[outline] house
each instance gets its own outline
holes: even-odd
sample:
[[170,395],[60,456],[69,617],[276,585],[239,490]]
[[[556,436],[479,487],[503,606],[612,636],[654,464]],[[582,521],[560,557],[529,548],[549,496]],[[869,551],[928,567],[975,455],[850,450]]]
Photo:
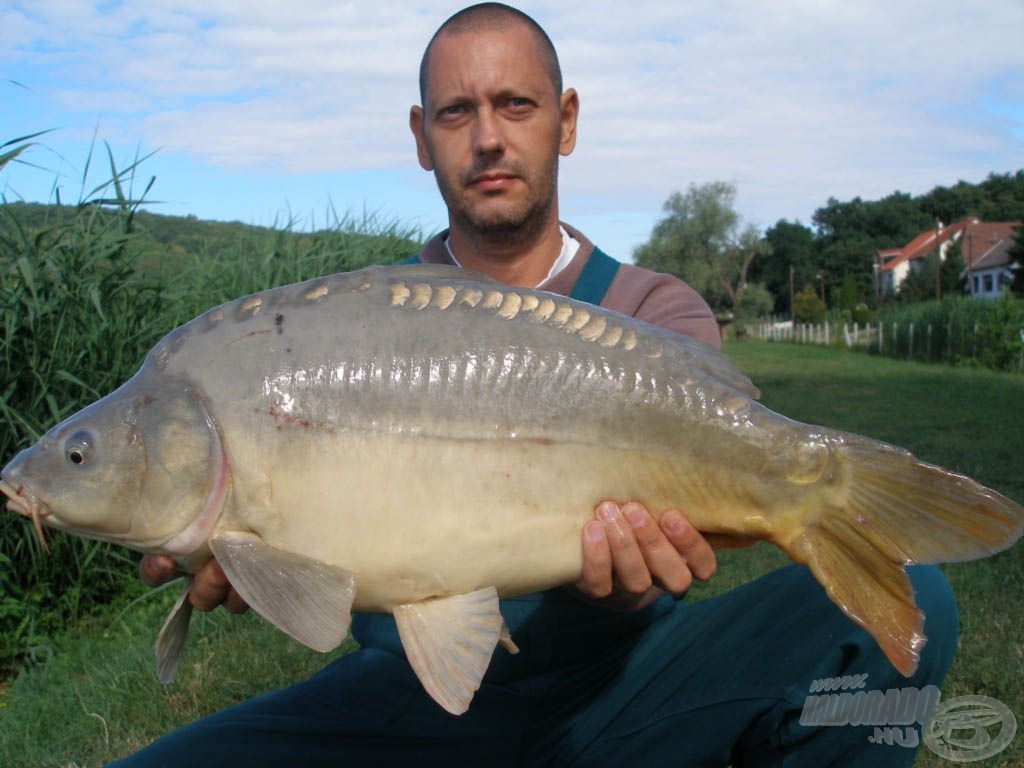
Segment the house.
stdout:
[[877,295],[898,294],[902,283],[911,273],[921,268],[924,258],[938,247],[941,261],[946,259],[951,246],[958,244],[966,268],[964,272],[971,295],[980,298],[991,298],[999,295],[1013,280],[1013,273],[1008,255],[1015,233],[1016,222],[983,222],[975,217],[945,226],[939,223],[935,229],[922,232],[903,247],[877,251],[875,255],[875,286]]
[[963,247],[966,275],[969,293],[975,298],[998,298],[1014,280],[1013,261],[1009,255],[1009,251],[1014,241],[1012,225],[1010,235],[1001,238],[994,232],[980,238],[980,242],[969,234]]

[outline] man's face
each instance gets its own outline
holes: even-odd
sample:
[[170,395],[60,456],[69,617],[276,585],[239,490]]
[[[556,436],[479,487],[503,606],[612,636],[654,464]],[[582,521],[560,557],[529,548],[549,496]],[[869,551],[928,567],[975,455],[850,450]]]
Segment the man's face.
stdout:
[[454,226],[480,234],[513,232],[538,227],[551,215],[557,220],[556,192],[558,156],[570,154],[574,146],[578,100],[573,90],[560,95],[539,60],[536,42],[526,26],[516,25],[504,30],[443,35],[435,40],[428,62],[426,104],[412,109],[409,122],[416,138],[419,162],[424,169],[433,170]]

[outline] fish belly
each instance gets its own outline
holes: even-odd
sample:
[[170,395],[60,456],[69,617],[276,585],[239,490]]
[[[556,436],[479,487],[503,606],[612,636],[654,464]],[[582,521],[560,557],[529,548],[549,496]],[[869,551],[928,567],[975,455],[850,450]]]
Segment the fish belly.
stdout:
[[[667,460],[594,446],[535,440],[458,440],[351,432],[318,441],[318,449],[275,456],[267,465],[269,514],[256,514],[245,525],[273,546],[309,555],[357,574],[356,611],[389,611],[396,605],[433,597],[459,594],[494,585],[503,597],[526,593],[576,580],[581,570],[581,530],[602,499],[665,498],[674,479]],[[246,510],[238,510],[241,521],[246,521]]]

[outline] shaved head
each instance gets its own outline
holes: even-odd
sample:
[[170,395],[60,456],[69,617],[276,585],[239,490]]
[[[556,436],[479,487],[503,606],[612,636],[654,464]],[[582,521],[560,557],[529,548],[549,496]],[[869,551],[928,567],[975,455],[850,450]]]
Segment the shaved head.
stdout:
[[536,49],[533,53],[539,58],[552,83],[556,96],[562,93],[562,77],[556,51],[549,37],[539,25],[528,15],[514,8],[500,3],[488,2],[468,7],[453,15],[440,26],[431,39],[425,51],[420,65],[419,82],[421,103],[426,105],[427,100],[429,59],[436,40],[443,35],[452,35],[481,32],[501,31],[516,25],[523,25],[529,29],[536,43]]

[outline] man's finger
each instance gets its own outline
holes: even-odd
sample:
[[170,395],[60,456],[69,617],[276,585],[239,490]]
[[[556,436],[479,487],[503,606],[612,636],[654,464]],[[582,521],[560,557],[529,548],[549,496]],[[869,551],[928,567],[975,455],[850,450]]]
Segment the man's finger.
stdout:
[[717,566],[717,560],[710,545],[691,523],[677,510],[669,510],[660,517],[659,524],[661,529],[680,555],[685,559],[689,569],[693,576],[701,580],[706,580],[712,576]]
[[178,575],[178,566],[172,558],[164,555],[144,555],[139,564],[139,577],[147,586],[156,587],[172,579]]
[[644,506],[638,503],[630,502],[621,507],[623,515],[631,527],[653,582],[670,593],[677,594],[685,592],[692,584],[692,576],[687,562]]
[[575,585],[580,591],[593,598],[607,597],[612,592],[612,557],[603,523],[597,520],[592,520],[585,525],[583,532],[583,568],[581,577]]
[[223,603],[226,610],[233,614],[243,614],[249,610],[249,606],[234,588],[230,588],[228,594]]
[[189,595],[189,600],[196,609],[204,612],[212,610],[226,601],[231,590],[231,586],[219,564],[211,558],[196,572]]
[[646,592],[653,584],[651,575],[636,536],[618,504],[611,502],[604,502],[597,508],[597,515],[603,523],[611,552],[614,576],[618,583],[626,592],[638,595]]

